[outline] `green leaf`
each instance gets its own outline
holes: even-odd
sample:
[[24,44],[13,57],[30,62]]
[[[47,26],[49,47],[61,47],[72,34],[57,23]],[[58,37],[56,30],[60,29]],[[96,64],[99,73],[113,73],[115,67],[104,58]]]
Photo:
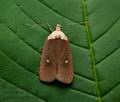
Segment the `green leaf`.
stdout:
[[[119,102],[120,100],[120,47],[119,49],[120,41],[120,0],[0,0],[0,102]],[[50,33],[47,24],[49,24],[53,29],[57,23],[61,24],[63,32],[67,35],[70,41],[70,46],[72,50],[73,55],[74,71],[74,79],[72,85],[64,85],[58,82],[54,82],[49,84],[41,82],[38,77],[38,73],[40,60],[40,51],[43,46],[44,42],[46,38]]]

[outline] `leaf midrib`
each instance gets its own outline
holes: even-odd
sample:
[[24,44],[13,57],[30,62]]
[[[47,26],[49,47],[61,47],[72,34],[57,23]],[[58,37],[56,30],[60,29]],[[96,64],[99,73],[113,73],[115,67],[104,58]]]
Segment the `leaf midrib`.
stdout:
[[93,72],[95,80],[97,94],[98,100],[98,102],[102,102],[102,99],[100,95],[100,89],[98,81],[98,77],[96,69],[95,60],[94,52],[93,48],[92,37],[91,38],[92,33],[90,31],[89,24],[87,20],[88,20],[87,15],[87,11],[86,7],[85,0],[81,0],[82,9],[83,15],[83,19],[85,23],[85,30],[87,34],[87,38],[88,42],[89,50],[91,60],[92,64],[91,62],[92,66]]

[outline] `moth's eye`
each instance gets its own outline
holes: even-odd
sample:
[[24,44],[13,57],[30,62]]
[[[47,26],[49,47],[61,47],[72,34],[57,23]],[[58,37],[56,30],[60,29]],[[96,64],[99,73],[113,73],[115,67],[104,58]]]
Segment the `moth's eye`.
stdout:
[[66,65],[69,61],[67,60],[65,60]]
[[51,61],[48,59],[45,61],[48,63]]

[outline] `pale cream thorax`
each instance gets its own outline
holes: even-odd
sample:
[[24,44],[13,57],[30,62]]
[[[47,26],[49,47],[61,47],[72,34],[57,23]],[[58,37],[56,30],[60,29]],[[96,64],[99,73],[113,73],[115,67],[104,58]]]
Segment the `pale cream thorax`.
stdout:
[[62,40],[67,40],[67,38],[63,32],[61,31],[53,31],[48,37],[48,41],[49,39],[53,39],[60,38]]
[[62,40],[68,40],[66,35],[61,31],[59,23],[58,25],[57,23],[56,30],[51,33],[48,37],[48,41],[49,39],[53,39],[60,38]]

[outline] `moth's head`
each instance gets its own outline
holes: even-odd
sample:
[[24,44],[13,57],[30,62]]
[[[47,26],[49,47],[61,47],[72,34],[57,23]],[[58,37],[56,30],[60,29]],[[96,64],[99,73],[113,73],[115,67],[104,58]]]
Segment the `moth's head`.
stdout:
[[56,31],[61,31],[61,25],[59,24],[57,24],[56,29]]

